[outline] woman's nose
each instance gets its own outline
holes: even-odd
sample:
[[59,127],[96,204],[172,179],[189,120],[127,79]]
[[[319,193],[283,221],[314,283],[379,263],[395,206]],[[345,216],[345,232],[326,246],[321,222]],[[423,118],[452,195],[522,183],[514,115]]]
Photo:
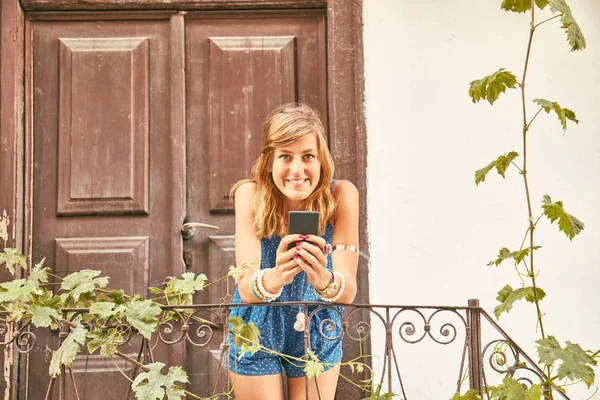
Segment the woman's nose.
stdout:
[[293,174],[301,174],[303,170],[303,166],[302,161],[300,158],[295,158],[292,162],[290,168],[290,172]]

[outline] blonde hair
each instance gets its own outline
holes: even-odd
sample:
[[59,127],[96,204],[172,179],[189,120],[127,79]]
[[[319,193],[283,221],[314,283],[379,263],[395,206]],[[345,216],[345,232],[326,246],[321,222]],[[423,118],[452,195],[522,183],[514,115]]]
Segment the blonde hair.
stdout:
[[318,149],[318,158],[321,168],[320,179],[315,189],[305,201],[305,210],[320,212],[319,228],[319,234],[324,235],[327,223],[333,215],[335,210],[335,201],[331,192],[331,183],[334,171],[334,163],[328,148],[324,127],[317,112],[307,105],[300,103],[287,103],[279,106],[268,116],[263,126],[263,136],[261,154],[252,167],[252,178],[242,180],[236,183],[231,190],[230,197],[234,198],[236,189],[246,182],[255,182],[257,187],[254,202],[254,225],[258,237],[271,237],[277,233],[281,238],[287,234],[287,211],[285,203],[285,197],[275,185],[270,171],[273,164],[275,148],[284,146],[308,134],[314,133],[317,139]]

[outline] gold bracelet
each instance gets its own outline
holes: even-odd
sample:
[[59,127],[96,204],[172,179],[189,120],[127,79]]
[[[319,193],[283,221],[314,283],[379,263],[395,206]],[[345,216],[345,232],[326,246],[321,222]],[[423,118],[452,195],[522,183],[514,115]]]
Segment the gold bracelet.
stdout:
[[332,251],[340,250],[344,250],[356,253],[357,254],[359,254],[359,251],[357,247],[353,245],[343,244],[337,244],[333,246],[333,250]]

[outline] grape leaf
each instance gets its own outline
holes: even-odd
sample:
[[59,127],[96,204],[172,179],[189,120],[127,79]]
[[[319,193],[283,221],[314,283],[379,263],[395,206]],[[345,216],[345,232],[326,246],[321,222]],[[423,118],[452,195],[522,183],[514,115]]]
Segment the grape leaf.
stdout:
[[[510,11],[520,13],[525,12],[531,9],[531,0],[503,0],[502,5],[501,3],[501,8],[506,11]],[[535,3],[542,10],[548,4],[548,0],[536,0]]]
[[[524,298],[531,303],[535,302],[534,291],[534,287],[525,287],[514,290],[510,285],[507,285],[498,292],[497,299],[501,304],[494,309],[494,313],[497,319],[499,319],[500,315],[505,312],[509,312],[512,308],[515,301],[521,300]],[[539,287],[536,290],[538,300],[542,300],[545,296],[545,292]]]
[[62,296],[64,301],[68,296],[72,296],[74,301],[77,302],[81,294],[93,292],[97,288],[104,288],[108,283],[108,277],[95,278],[102,273],[101,271],[85,269],[80,271],[69,274],[63,280],[60,288],[66,292]]
[[308,358],[305,362],[303,369],[309,379],[317,377],[324,372],[324,365],[320,362],[318,357],[312,350],[308,350],[307,354]]
[[553,364],[558,360],[562,361],[557,371],[559,379],[582,380],[589,387],[594,383],[595,377],[594,369],[592,367],[597,365],[596,361],[589,353],[585,351],[577,344],[566,341],[566,347],[563,349],[555,337],[549,335],[546,339],[542,339],[535,341],[538,345],[537,351],[540,358],[540,362],[546,364]]
[[135,379],[132,384],[132,388],[136,396],[136,400],[162,400],[166,395],[168,400],[178,400],[185,396],[184,389],[174,382],[181,382],[185,383],[189,382],[186,372],[180,366],[171,366],[168,370],[167,374],[163,375],[161,371],[165,364],[160,362],[155,362],[145,366],[150,370],[147,372],[141,372]]
[[63,364],[68,367],[71,367],[72,363],[82,347],[79,347],[85,343],[87,331],[83,326],[79,325],[70,332],[58,350],[54,351],[50,365],[50,376],[55,377],[61,373],[60,368]]
[[96,302],[91,304],[89,308],[89,313],[94,314],[98,316],[103,319],[109,318],[125,311],[127,307],[123,305],[117,306],[111,302]]
[[5,282],[0,284],[0,303],[7,302],[21,301],[25,302],[29,300],[31,295],[35,293],[41,293],[41,291],[35,283],[29,280],[25,279],[18,279],[11,281]]
[[391,392],[381,394],[382,384],[377,384],[379,385],[375,385],[374,389],[371,393],[369,397],[366,397],[361,400],[392,400],[393,398],[399,396],[395,393]]
[[27,311],[25,307],[26,306],[24,306],[18,303],[11,302],[4,304],[1,306],[10,314],[11,318],[15,321],[20,321],[23,317]]
[[[530,248],[524,248],[526,249],[510,252],[508,248],[504,247],[500,249],[499,254],[497,260],[491,261],[486,265],[490,266],[494,265],[495,266],[499,266],[503,261],[511,258],[515,260],[517,264],[522,263],[523,259],[529,255]],[[542,247],[540,246],[534,246],[533,249],[536,250]]]
[[505,377],[502,384],[490,388],[491,398],[502,400],[540,400],[542,395],[542,387],[538,384],[533,384],[528,390],[519,382],[511,377]]
[[117,305],[121,305],[126,303],[125,295],[123,289],[118,289],[120,290],[114,290],[107,294],[106,297],[111,301]]
[[246,324],[241,317],[234,317],[229,320],[234,337],[234,345],[240,347],[240,352],[239,359],[241,359],[246,352],[253,354],[260,350],[260,338],[261,334],[259,329],[255,326],[253,322]]
[[100,328],[96,328],[87,334],[87,338],[92,340],[88,344],[88,351],[93,354],[100,347],[100,355],[105,356],[111,356],[117,351],[117,346],[123,342],[123,335],[115,328],[110,328],[104,333]]
[[495,160],[490,163],[485,167],[476,171],[475,172],[475,182],[477,186],[480,183],[485,181],[486,175],[495,167],[498,173],[498,174],[505,178],[506,170],[511,163],[515,159],[519,156],[517,152],[512,151],[505,155],[501,155]]
[[562,201],[552,202],[550,196],[544,194],[542,204],[543,202],[542,209],[544,210],[544,214],[550,219],[551,223],[558,220],[559,230],[564,232],[567,237],[571,240],[577,235],[583,231],[585,227],[584,223],[572,215],[566,212],[564,209]]
[[533,100],[537,104],[548,113],[553,110],[557,115],[563,129],[563,131],[566,131],[567,125],[567,119],[571,120],[578,124],[579,121],[576,117],[575,113],[571,110],[566,108],[562,108],[557,102],[552,102],[548,100],[538,98]]
[[36,305],[32,305],[28,310],[28,314],[31,314],[32,318],[32,322],[34,326],[38,327],[49,327],[53,322],[51,316],[58,320],[62,319],[61,318],[61,314],[53,308]]
[[159,306],[151,300],[145,300],[140,298],[136,298],[127,304],[127,308],[125,312],[125,315],[132,326],[136,328],[145,338],[150,339],[152,334],[156,329],[158,322],[157,316],[162,312],[161,307]]
[[586,41],[579,26],[573,16],[570,8],[564,0],[548,0],[551,12],[555,14],[560,12],[561,16],[561,28],[565,29],[567,34],[567,39],[571,47],[571,51],[582,50],[586,47]]
[[44,268],[43,266],[46,259],[45,256],[41,261],[32,268],[28,277],[29,280],[34,282],[38,284],[38,288],[40,283],[48,283],[48,276],[47,272],[50,268]]
[[243,270],[246,266],[243,264],[238,267],[232,265],[229,268],[228,276],[234,277],[233,278],[236,284],[240,282],[239,281],[243,275],[244,274]]
[[6,267],[11,275],[14,276],[15,272],[15,266],[19,266],[23,268],[23,269],[27,269],[26,258],[18,252],[18,250],[14,248],[4,248],[4,251],[0,255],[0,265],[5,264]]
[[53,321],[51,317],[57,320],[61,320],[62,317],[61,302],[60,298],[53,296],[53,292],[43,289],[41,291],[41,295],[33,295],[33,302],[27,311],[27,314],[31,316],[33,324],[37,327],[46,327],[50,326],[54,329],[59,328],[58,324]]
[[458,392],[455,393],[451,400],[481,400],[482,398],[479,392],[480,391],[478,391],[474,389],[470,389],[463,395],[462,395]]
[[487,100],[492,105],[498,98],[501,93],[505,92],[507,88],[515,88],[518,83],[515,75],[501,67],[498,71],[481,79],[470,82],[469,95],[476,104],[479,100],[483,99]]
[[197,291],[202,290],[207,279],[206,275],[200,273],[196,278],[194,272],[187,272],[182,274],[182,279],[176,278],[172,278],[168,281],[167,286],[166,295],[170,296],[186,294],[193,294]]

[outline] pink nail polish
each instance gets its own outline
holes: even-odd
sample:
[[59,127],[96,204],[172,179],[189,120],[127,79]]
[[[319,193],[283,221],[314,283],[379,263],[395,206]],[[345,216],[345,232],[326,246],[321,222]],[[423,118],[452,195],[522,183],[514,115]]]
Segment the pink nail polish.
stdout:
[[296,260],[300,257],[298,255],[294,255],[293,259],[294,257],[294,260]]
[[301,248],[300,246],[296,246],[295,248],[298,252],[299,250],[300,252]]
[[298,241],[300,242],[296,242],[297,247],[298,246],[301,246],[302,242]]
[[300,235],[299,238],[302,239],[307,239],[311,236],[307,235]]

